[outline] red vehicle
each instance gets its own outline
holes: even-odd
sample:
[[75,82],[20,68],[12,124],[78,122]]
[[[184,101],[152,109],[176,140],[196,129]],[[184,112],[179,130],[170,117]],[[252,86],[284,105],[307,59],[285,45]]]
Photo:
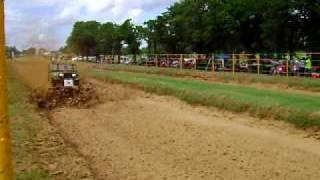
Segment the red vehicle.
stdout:
[[271,72],[272,72],[273,75],[286,75],[287,73],[287,66],[283,64],[279,64],[277,65],[273,68]]
[[311,77],[316,79],[320,79],[320,66],[316,66],[312,68],[312,70]]
[[195,65],[196,60],[192,58],[185,58],[184,60],[183,67],[186,69],[192,69],[196,66]]

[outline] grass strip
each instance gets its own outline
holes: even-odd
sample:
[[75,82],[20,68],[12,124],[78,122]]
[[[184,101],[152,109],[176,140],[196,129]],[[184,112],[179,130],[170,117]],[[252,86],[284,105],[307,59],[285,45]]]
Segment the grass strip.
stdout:
[[220,109],[236,112],[249,112],[250,115],[261,118],[270,118],[280,120],[284,120],[294,124],[299,127],[320,127],[320,96],[314,95],[305,95],[293,93],[281,92],[270,90],[265,90],[228,84],[222,84],[192,80],[181,79],[165,76],[154,75],[139,73],[110,71],[92,70],[91,75],[99,79],[120,83],[134,85],[144,90],[157,93],[163,95],[170,95],[178,98],[191,104],[210,106],[216,107]]
[[165,75],[179,77],[192,77],[208,79],[212,79],[215,81],[227,83],[252,84],[252,83],[259,84],[266,84],[284,86],[290,88],[296,89],[307,90],[318,92],[320,91],[320,80],[316,79],[305,78],[297,77],[289,77],[289,78],[282,76],[261,75],[246,73],[238,73],[234,76],[232,73],[228,72],[225,73],[221,72],[216,72],[214,77],[211,72],[188,70],[179,71],[178,69],[170,68],[162,68],[141,66],[127,65],[103,65],[101,68],[108,70],[117,71],[137,72],[144,73],[152,74]]
[[26,88],[15,76],[11,71],[8,78],[9,96],[9,114],[11,125],[11,131],[13,143],[13,152],[15,164],[16,174],[16,180],[43,180],[48,179],[48,172],[34,165],[33,162],[37,159],[36,154],[32,149],[29,144],[35,143],[35,139],[36,135],[39,130],[40,126],[39,120],[34,115],[34,108],[29,104],[28,99],[28,92]]

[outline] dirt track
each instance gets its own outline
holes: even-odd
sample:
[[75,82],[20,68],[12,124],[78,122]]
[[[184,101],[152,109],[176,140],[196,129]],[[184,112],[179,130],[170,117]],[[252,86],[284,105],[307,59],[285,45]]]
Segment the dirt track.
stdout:
[[87,110],[73,109],[61,109],[53,113],[54,122],[79,149],[81,153],[89,157],[100,179],[107,179],[154,179],[320,179],[318,168],[320,164],[320,144],[312,140],[303,138],[303,133],[287,127],[285,128],[294,132],[283,132],[276,128],[272,128],[268,125],[260,125],[256,123],[250,126],[254,119],[247,119],[235,118],[233,115],[203,108],[194,108],[179,101],[168,97],[161,97],[147,94],[117,85],[106,84],[93,80],[105,96],[106,103],[95,108]]
[[70,108],[58,109],[51,113],[53,123],[59,129],[66,139],[74,144],[78,152],[87,157],[96,173],[98,179],[180,179],[298,179],[320,179],[320,142],[306,137],[307,133],[278,122],[264,122],[244,116],[236,116],[232,114],[211,109],[190,106],[173,98],[152,95],[123,86],[109,84],[91,79],[90,81],[95,84],[105,103],[90,109],[74,109]]
[[20,58],[18,62],[10,63],[13,64],[14,71],[29,87],[33,89],[37,89],[42,91],[46,91],[49,86],[48,77],[48,60],[44,58],[34,57],[30,57],[26,58]]

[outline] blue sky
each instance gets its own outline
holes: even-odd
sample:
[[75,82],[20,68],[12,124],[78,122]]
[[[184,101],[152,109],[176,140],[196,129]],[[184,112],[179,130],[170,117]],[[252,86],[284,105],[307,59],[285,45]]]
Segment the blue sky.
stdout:
[[132,18],[135,23],[140,24],[149,19],[152,19],[159,15],[177,0],[136,0],[132,1],[128,0],[30,0],[26,1],[18,0],[6,0],[6,24],[7,44],[17,46],[20,50],[29,47],[41,47],[49,49],[57,49],[63,45],[72,28],[73,23],[79,20],[96,20],[102,22],[111,21],[119,24],[128,18]]

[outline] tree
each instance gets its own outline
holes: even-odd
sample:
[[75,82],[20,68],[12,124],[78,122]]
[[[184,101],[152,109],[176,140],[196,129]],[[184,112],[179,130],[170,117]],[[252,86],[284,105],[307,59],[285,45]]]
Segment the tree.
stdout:
[[20,54],[22,53],[14,46],[6,46],[6,54],[8,57],[12,57]]
[[133,54],[134,56],[134,62],[136,62],[136,55],[141,52],[140,51],[141,42],[143,38],[143,30],[142,26],[137,26],[133,24],[132,25],[131,19],[127,19],[120,27],[120,34],[123,35],[125,43],[128,45],[128,53]]
[[156,23],[158,23],[154,20],[150,20],[146,22],[145,21],[142,32],[143,34],[143,38],[147,43],[148,44],[147,51],[149,53],[155,54],[158,53],[158,47],[157,45],[159,40],[157,35],[156,28]]
[[[141,42],[145,40],[148,45],[147,49],[149,53],[211,53],[219,51],[238,52],[246,51],[249,52],[268,52],[275,51],[279,52],[310,51],[316,51],[320,50],[320,4],[319,0],[227,0],[182,0],[175,3],[155,19],[145,22],[143,26],[135,26],[130,19],[119,25],[108,22],[102,25],[99,31],[99,35],[96,42],[91,42],[95,33],[96,26],[85,22],[80,22],[76,23],[69,40],[75,51],[83,52],[90,48],[95,48],[95,44],[98,43],[99,50],[104,53],[110,53],[121,54],[123,42],[127,45],[126,49],[127,53],[136,54],[140,53]],[[83,33],[84,29],[93,29],[92,33]],[[88,25],[92,28],[83,28]],[[89,39],[87,34],[91,34]]]
[[67,41],[67,45],[71,48],[77,53],[87,57],[91,55],[96,55],[98,52],[98,37],[100,26],[101,26],[99,22],[93,21],[88,21],[86,22],[76,22],[74,26],[71,34]]

